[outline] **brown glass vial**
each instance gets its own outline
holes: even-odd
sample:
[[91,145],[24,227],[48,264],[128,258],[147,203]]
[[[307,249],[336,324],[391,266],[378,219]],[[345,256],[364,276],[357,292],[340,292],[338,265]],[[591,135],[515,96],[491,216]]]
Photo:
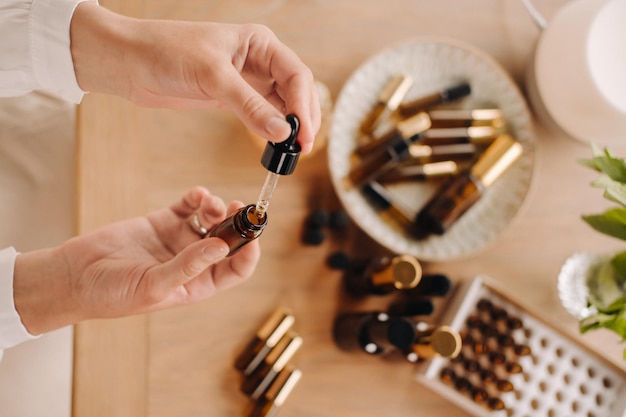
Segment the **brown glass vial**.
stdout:
[[359,129],[362,134],[368,135],[375,131],[377,126],[385,116],[389,116],[391,112],[395,111],[412,85],[413,81],[412,77],[405,75],[400,75],[392,78],[378,96],[377,102],[374,107],[362,122]]
[[249,375],[257,368],[270,352],[290,329],[295,321],[295,317],[290,309],[283,307],[278,307],[272,314],[263,324],[259,329],[243,351],[238,356],[235,362],[236,369],[241,370],[245,376]]
[[239,209],[210,231],[208,237],[216,237],[220,238],[226,242],[230,248],[228,256],[230,256],[237,252],[243,246],[259,237],[267,224],[268,219],[266,212],[261,216],[256,215],[256,204],[250,204]]
[[396,117],[401,119],[410,117],[421,111],[434,106],[454,101],[467,96],[472,92],[469,84],[465,82],[462,82],[458,84],[437,92],[431,93],[410,101],[401,103],[394,114]]
[[422,270],[421,265],[415,257],[408,255],[390,256],[376,257],[359,265],[355,265],[347,271],[344,277],[346,289],[352,296],[379,295],[385,295],[397,290],[402,290],[416,287],[419,283],[422,277]]
[[394,138],[400,136],[406,139],[417,134],[426,132],[431,126],[431,121],[426,112],[421,112],[408,119],[399,122],[393,127],[376,137],[372,137],[371,140],[358,146],[353,152],[354,156],[365,159],[370,158],[385,152],[389,145],[393,142]]
[[358,187],[373,180],[394,168],[398,164],[410,156],[409,148],[411,144],[418,140],[423,132],[430,127],[430,119],[423,113],[412,118],[398,123],[396,127],[392,132],[389,138],[382,148],[383,152],[378,152],[365,158],[350,171],[345,179],[344,186],[347,190],[353,187]]
[[496,139],[484,152],[474,165],[468,170],[464,171],[442,186],[418,213],[411,231],[416,238],[424,238],[432,234],[441,235],[482,196],[485,190],[490,186],[520,157],[523,151],[522,145],[507,134],[503,134]]
[[241,386],[241,390],[251,398],[257,400],[263,395],[278,375],[287,365],[301,346],[303,341],[301,337],[294,332],[289,331],[269,353],[256,370],[245,379]]
[[280,372],[262,397],[253,403],[253,408],[247,417],[272,417],[276,415],[284,403],[291,392],[302,376],[302,372],[292,366],[287,366]]

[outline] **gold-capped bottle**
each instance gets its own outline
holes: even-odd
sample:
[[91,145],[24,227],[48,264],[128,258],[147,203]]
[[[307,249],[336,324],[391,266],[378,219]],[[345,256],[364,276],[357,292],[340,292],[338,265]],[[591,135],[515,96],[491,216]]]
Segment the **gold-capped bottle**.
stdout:
[[269,353],[259,366],[243,382],[240,389],[251,398],[255,400],[259,399],[266,391],[279,374],[288,364],[302,344],[302,338],[294,332],[290,331],[285,335]]
[[448,326],[443,325],[436,327],[431,327],[418,333],[414,341],[407,354],[407,359],[413,362],[431,359],[437,356],[453,359],[458,356],[461,351],[462,345],[462,340],[460,333]]
[[248,415],[248,417],[274,417],[278,412],[302,376],[302,372],[292,366],[287,366],[280,372],[262,397],[253,403],[252,411]]
[[483,153],[477,161],[467,170],[459,174],[443,185],[418,213],[411,231],[416,238],[424,238],[431,234],[442,234],[465,212],[480,199],[486,189],[492,185],[523,153],[523,146],[506,133],[498,137]]
[[376,295],[382,295],[387,294],[396,290],[402,290],[416,287],[419,283],[422,277],[422,270],[421,265],[417,259],[410,255],[398,255],[390,256],[376,257],[360,265],[356,264],[345,273],[344,277],[344,281],[347,291],[353,296]]
[[391,79],[386,85],[379,95],[376,104],[360,125],[359,129],[361,134],[368,135],[374,132],[379,124],[385,116],[389,116],[392,112],[396,110],[413,83],[412,77],[405,75],[399,75]]
[[292,327],[295,321],[295,317],[290,309],[283,307],[278,307],[270,316],[259,329],[243,351],[238,356],[235,362],[236,369],[241,370],[245,376],[250,375],[261,363],[269,353]]

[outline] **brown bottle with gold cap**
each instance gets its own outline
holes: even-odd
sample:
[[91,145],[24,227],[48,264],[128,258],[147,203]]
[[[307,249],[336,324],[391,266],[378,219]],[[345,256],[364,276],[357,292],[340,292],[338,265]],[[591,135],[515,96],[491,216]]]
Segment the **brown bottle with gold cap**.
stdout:
[[384,117],[389,115],[396,110],[410,88],[413,82],[412,76],[404,75],[399,75],[391,79],[380,93],[378,97],[377,102],[373,108],[361,123],[359,129],[360,133],[368,135],[375,131],[377,127]]
[[354,265],[345,272],[344,279],[346,289],[352,296],[377,295],[383,295],[398,290],[413,288],[418,285],[422,277],[422,269],[420,263],[415,257],[408,255],[397,255],[395,256],[389,256],[377,257],[358,265]]
[[486,189],[492,185],[522,154],[523,150],[522,145],[507,134],[503,134],[496,139],[483,153],[477,161],[467,170],[457,175],[442,186],[417,214],[411,233],[418,238],[424,238],[431,234],[442,234],[465,212],[480,199]]
[[418,332],[413,343],[406,353],[407,359],[412,362],[428,360],[438,356],[452,359],[458,356],[461,351],[462,345],[462,339],[460,333],[448,326],[443,325],[436,327],[431,327]]
[[295,317],[290,309],[281,306],[274,311],[258,330],[252,339],[245,348],[238,356],[235,362],[235,367],[241,371],[247,376],[249,375],[259,366],[269,353],[292,327],[295,321]]

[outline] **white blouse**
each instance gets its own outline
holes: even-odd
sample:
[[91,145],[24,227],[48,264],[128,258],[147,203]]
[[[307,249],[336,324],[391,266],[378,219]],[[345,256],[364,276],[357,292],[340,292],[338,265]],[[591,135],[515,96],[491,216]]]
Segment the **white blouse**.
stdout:
[[1,0],[0,5],[0,96],[5,97],[22,95],[35,90],[46,91],[74,103],[79,103],[84,95],[76,80],[70,49],[70,22],[76,5],[84,0]]
[[[33,91],[44,91],[60,97],[72,103],[79,103],[85,93],[80,88],[76,80],[70,48],[70,22],[77,4],[83,1],[97,1],[95,0],[1,0],[0,5],[0,97],[20,96]],[[0,250],[0,360],[4,349],[34,338],[24,327],[15,308],[13,297],[13,277],[14,265],[17,254],[13,247]]]

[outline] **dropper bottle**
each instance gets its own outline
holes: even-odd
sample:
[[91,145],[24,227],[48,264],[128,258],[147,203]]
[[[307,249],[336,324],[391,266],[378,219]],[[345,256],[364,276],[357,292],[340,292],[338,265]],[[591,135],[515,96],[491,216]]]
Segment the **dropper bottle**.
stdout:
[[299,129],[299,121],[295,115],[290,114],[286,118],[292,129],[290,136],[285,141],[278,143],[268,142],[261,159],[261,163],[268,171],[266,178],[257,202],[241,208],[227,218],[208,233],[208,237],[219,237],[227,243],[230,249],[228,257],[233,254],[246,244],[259,237],[267,224],[267,211],[273,191],[276,187],[279,176],[293,173],[300,154],[301,148],[297,141],[297,137]]
[[262,165],[269,171],[267,175],[256,205],[255,210],[256,214],[261,218],[265,215],[272,195],[280,175],[290,175],[294,171],[301,151],[301,147],[297,141],[297,137],[299,130],[299,120],[295,115],[290,114],[286,116],[287,122],[291,125],[292,131],[290,135],[285,141],[278,143],[268,142],[264,150],[261,160]]

